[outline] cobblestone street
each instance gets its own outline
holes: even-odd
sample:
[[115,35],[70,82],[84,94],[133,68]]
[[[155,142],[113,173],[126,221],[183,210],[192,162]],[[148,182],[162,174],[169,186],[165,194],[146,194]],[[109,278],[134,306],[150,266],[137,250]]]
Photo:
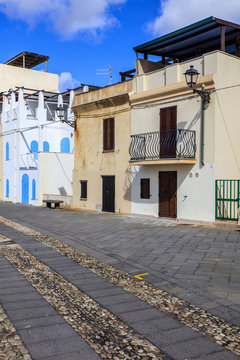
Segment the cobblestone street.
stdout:
[[203,359],[237,359],[240,355],[240,231],[233,227],[214,227],[199,225],[179,224],[175,222],[155,219],[69,211],[0,203],[0,338],[0,359],[70,359],[174,359],[178,360]]

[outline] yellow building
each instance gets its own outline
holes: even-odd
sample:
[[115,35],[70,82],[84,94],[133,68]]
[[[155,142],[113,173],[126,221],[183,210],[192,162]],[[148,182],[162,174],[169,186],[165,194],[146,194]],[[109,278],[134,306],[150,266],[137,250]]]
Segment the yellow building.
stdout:
[[131,209],[131,192],[130,188],[131,180],[131,170],[129,164],[129,152],[131,122],[129,98],[129,94],[132,90],[132,80],[128,80],[123,82],[93,91],[77,95],[74,100],[72,109],[76,118],[75,145],[75,153],[73,179],[73,207],[94,210],[98,210],[121,213],[130,213]]

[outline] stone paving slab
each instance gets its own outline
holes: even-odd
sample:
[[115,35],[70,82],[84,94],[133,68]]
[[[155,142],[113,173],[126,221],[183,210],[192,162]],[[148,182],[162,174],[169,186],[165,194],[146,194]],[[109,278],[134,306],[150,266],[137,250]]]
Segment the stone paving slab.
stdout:
[[[200,348],[204,346],[206,354],[220,351],[219,345],[213,343],[199,334],[181,324],[180,323],[180,328],[172,330],[167,329],[167,336],[164,337],[164,332],[161,333],[156,323],[156,319],[162,316],[165,316],[165,324],[168,317],[170,321],[173,320],[145,303],[141,301],[137,301],[133,295],[128,294],[122,289],[123,294],[121,295],[107,297],[100,297],[95,294],[95,299],[99,300],[100,303],[108,308],[108,305],[114,304],[117,313],[117,304],[120,308],[122,303],[125,304],[125,308],[120,311],[118,315],[120,319],[121,319],[133,328],[137,329],[139,325],[136,325],[136,319],[144,324],[144,328],[140,333],[146,333],[148,338],[155,340],[155,345],[161,337],[161,346],[167,350],[168,354],[172,355],[172,351],[174,354],[174,358],[179,359],[183,357],[175,354],[175,349],[181,348],[183,342],[189,341],[195,339],[200,346],[194,348],[196,349],[182,351],[182,354],[187,354],[191,353],[191,357],[196,356]],[[51,264],[52,256],[52,252],[48,251],[45,255],[44,262],[53,268],[55,267]],[[155,322],[152,328],[146,325],[152,318]],[[97,276],[99,283],[108,283],[107,281]],[[67,267],[64,267],[61,273],[64,277],[64,271],[68,271]],[[74,271],[73,274],[66,274],[71,278],[72,275],[74,284]],[[73,266],[78,275],[78,266]],[[83,280],[83,286],[87,283]],[[134,307],[130,306],[134,303]],[[68,259],[70,264],[71,260]],[[235,354],[231,357],[234,358]],[[159,321],[161,324],[161,319]]]
[[[114,253],[113,255],[117,257],[115,259],[111,258],[112,263],[114,263],[120,265],[125,266],[126,269],[128,265],[132,270],[136,264],[132,264],[131,266],[131,262],[132,260],[128,258],[124,258],[123,256],[119,255],[121,249],[121,252],[123,248],[121,248],[121,245],[119,250],[119,243],[118,245],[116,239],[115,241],[115,245],[113,246],[106,246],[107,242],[104,243],[104,229],[102,225],[101,228],[101,232],[100,229],[98,235],[101,242],[101,244],[102,246],[99,252],[97,251],[96,250],[96,244],[94,235],[92,235],[91,240],[92,241],[90,244],[86,244],[87,239],[88,241],[87,235],[87,231],[86,231],[84,236],[81,235],[81,239],[78,241],[70,239],[69,240],[70,236],[68,235],[69,242],[67,243],[75,244],[75,247],[77,243],[78,248],[83,249],[88,249],[90,253],[91,252],[95,254],[95,256],[100,254],[100,258],[105,258],[105,260],[112,256],[112,252],[114,251]],[[208,351],[212,350],[211,354],[207,355],[208,354],[204,355],[204,359],[211,358],[212,355],[213,360],[214,359],[216,354],[220,356],[225,353],[226,357],[225,357],[227,360],[229,353],[225,351],[217,351],[217,353],[215,351],[215,350],[208,349]],[[141,262],[143,258],[144,260],[144,253],[142,249],[141,249],[140,249],[138,254],[137,255],[137,261],[140,262],[136,265],[141,267],[141,265],[140,260]],[[207,297],[209,298],[205,298],[204,294],[200,295],[202,296],[198,296],[202,299],[202,304],[206,303],[206,306],[210,306],[212,305],[209,305],[211,302],[207,293]],[[193,232],[189,234],[189,239],[191,240],[191,236],[193,235],[197,238],[200,239],[204,239],[204,235],[205,236],[209,234],[195,234],[194,230]],[[222,299],[225,300],[227,299],[230,303],[225,304],[221,304],[226,308],[228,308],[231,306],[236,306],[239,304],[235,304],[228,300],[228,296],[225,296],[227,297]],[[176,284],[181,284],[181,286],[186,285],[183,283],[178,282],[177,276],[177,272],[175,270],[174,276],[172,279],[175,283]],[[173,288],[175,287],[176,289],[176,285],[170,283],[166,280],[167,278],[162,277],[162,273],[160,277],[162,280],[163,283],[164,279],[165,279],[168,285]],[[133,248],[139,241],[135,241],[135,236],[138,236],[139,232],[136,228],[134,236],[132,236],[132,238],[135,242],[135,244],[133,244]],[[183,291],[190,290],[191,290],[192,286],[194,288],[191,281],[191,283],[186,287],[187,286],[182,287]],[[199,289],[200,291],[203,284],[204,283],[199,281],[203,279],[201,278],[196,278],[197,274],[196,273],[195,279],[198,279],[198,284],[202,284],[201,285]],[[175,241],[175,245],[178,239],[177,234],[175,237],[171,235],[170,238]],[[157,239],[156,237],[156,241],[155,246],[159,246],[159,235]],[[166,241],[165,243],[166,249],[170,249],[169,248],[170,245]],[[224,235],[220,239],[222,242],[227,240],[226,239]],[[70,275],[68,276],[74,275],[74,271],[72,272],[71,273],[72,269],[71,270],[68,275]],[[156,278],[155,282],[158,278],[159,281],[159,277],[156,270],[155,275],[156,273]],[[207,239],[210,243],[210,239],[215,237],[213,235],[211,238],[210,237]],[[219,244],[216,246],[222,249],[222,245]],[[111,241],[113,238],[110,236],[107,240]],[[191,259],[195,258],[191,256],[190,255],[189,260],[194,261]],[[151,268],[151,262],[148,268],[152,270],[154,268]],[[52,236],[54,233],[54,231],[48,231],[50,232]],[[144,241],[143,237],[141,235],[140,240],[143,241]],[[213,309],[214,311],[214,307],[215,303],[213,304],[212,302],[213,307],[210,309],[212,310]],[[237,315],[238,309],[237,311],[234,315],[236,319]],[[131,225],[131,221],[126,221],[127,223]],[[61,238],[65,238],[65,236],[61,234]],[[165,234],[167,238],[166,240],[167,240],[169,239],[168,235],[166,234]],[[121,241],[123,241],[124,237],[123,235],[121,238]],[[182,259],[178,258],[177,262],[182,261],[180,260]],[[224,256],[226,259],[226,252],[224,252]],[[221,274],[221,268],[218,267],[218,268],[220,272]],[[77,236],[77,230],[74,235],[75,236]],[[179,292],[181,289],[181,287],[179,287],[178,290]],[[88,219],[88,216],[85,216],[85,222],[87,217]],[[72,225],[72,227],[75,222],[73,220]],[[103,234],[101,237],[100,235],[102,232],[103,230]],[[46,252],[45,256],[47,253],[49,254],[52,252]],[[163,265],[166,267],[168,264],[168,263]],[[117,224],[119,227],[118,221],[113,221],[118,223]],[[155,224],[155,226],[159,227],[158,224]],[[75,220],[76,222],[77,218],[75,215]],[[155,236],[154,233],[153,234],[155,237],[157,232],[155,232]],[[188,239],[188,236],[187,235],[185,240]],[[54,259],[54,257],[51,259],[49,258],[49,262],[50,260]],[[209,267],[208,271],[210,271],[211,267]],[[218,301],[215,305],[219,305]],[[182,238],[180,237],[182,239],[183,239],[185,235],[183,235]],[[193,355],[191,355],[191,358],[194,358]],[[228,251],[228,255],[230,258],[230,255]],[[128,264],[126,264],[126,259],[128,262]],[[217,298],[215,297],[214,297],[214,293],[212,298]],[[153,244],[153,241],[151,241],[151,244]],[[116,255],[116,249],[118,253]],[[152,261],[153,257],[151,260],[149,257],[150,261]],[[106,222],[108,223],[108,218]],[[83,239],[85,235],[85,240]],[[236,239],[236,237],[232,237],[235,239]],[[169,257],[169,262],[171,258]],[[39,223],[37,226],[38,226],[39,229]],[[34,248],[33,242],[32,245]],[[54,213],[54,217],[56,216]],[[83,225],[81,222],[81,226]],[[147,224],[145,223],[145,225],[149,225]],[[120,232],[118,229],[116,230]],[[128,237],[128,241],[129,243],[129,239]],[[118,260],[122,260],[122,264],[121,261]],[[160,263],[161,264],[162,264],[161,260]],[[197,357],[195,356],[195,358],[199,358]],[[193,246],[192,249],[194,250]],[[71,214],[70,211],[69,214]],[[136,222],[139,223],[139,221]],[[174,244],[174,242],[171,243]],[[141,246],[138,247],[141,248]],[[111,250],[111,252],[108,251]],[[146,268],[144,267],[143,267],[144,269]],[[206,286],[206,284],[203,285]],[[96,296],[98,295],[96,294],[95,294]],[[132,312],[132,310],[129,311]],[[221,357],[218,358],[221,359]],[[65,215],[67,214],[66,212]],[[136,266],[135,269],[137,268]],[[184,271],[183,274],[184,276]],[[92,249],[91,247],[92,245]],[[107,248],[107,252],[106,250]]]
[[76,335],[72,335],[71,337],[51,340],[52,341],[47,341],[29,344],[28,345],[29,353],[33,354],[33,358],[37,360],[40,359],[44,359],[50,356],[56,355],[58,359],[60,354],[62,357],[65,353],[66,359],[67,359],[69,353],[73,352],[77,352],[79,354],[79,358],[83,358],[84,360],[88,358],[91,360],[100,359],[98,355],[91,349],[87,349],[84,341],[80,337]]
[[[19,245],[15,244],[8,246],[8,244],[0,244],[0,252],[34,287],[47,301],[72,327],[75,331],[83,337],[98,354],[101,354],[101,358],[109,358],[109,354],[120,359],[139,359],[147,356],[148,359],[157,360],[170,359],[146,339],[134,332],[112,314],[108,312],[93,300],[80,291],[49,267],[42,263]],[[29,331],[28,335],[32,336],[32,342],[23,330],[23,337],[27,344],[29,351],[35,353],[35,358],[39,357],[40,351],[45,356],[53,354],[64,353],[62,345],[57,342],[55,347],[55,342],[54,335],[49,342],[49,335],[46,341],[39,341],[39,332],[35,328],[34,331]],[[77,351],[79,336],[71,337],[73,343],[72,350]],[[68,340],[67,344],[69,345],[69,340],[64,338],[63,343]],[[69,353],[67,345],[63,348]],[[8,311],[11,317],[11,311]],[[44,351],[41,349],[44,345]]]
[[[68,352],[72,352],[76,351],[80,354],[83,354],[83,359],[95,360],[100,359],[97,355],[82,338],[75,333],[75,332],[62,318],[38,293],[10,263],[0,254],[0,263],[6,267],[11,278],[20,280],[21,287],[15,285],[20,285],[15,281],[11,283],[11,287],[0,288],[0,300],[7,314],[11,320],[26,347],[33,359],[44,359],[48,356],[52,355],[65,354],[68,356]],[[8,275],[0,270],[0,279],[5,279],[8,283]],[[18,293],[23,290],[26,293]],[[9,289],[13,290],[9,294]],[[4,295],[5,290],[8,294]]]

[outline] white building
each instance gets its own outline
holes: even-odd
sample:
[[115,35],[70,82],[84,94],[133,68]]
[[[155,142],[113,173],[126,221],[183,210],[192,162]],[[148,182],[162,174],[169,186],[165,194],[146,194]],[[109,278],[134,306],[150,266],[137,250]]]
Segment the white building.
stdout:
[[[61,95],[58,89],[58,74],[48,73],[48,56],[26,52],[22,52],[0,66],[0,105],[1,109],[0,142],[2,153],[0,160],[0,199],[7,201],[27,203],[34,205],[42,205],[42,199],[47,196],[61,198],[66,206],[71,204],[74,137],[74,128],[62,122],[56,117],[55,110],[59,103],[68,108],[67,118],[73,126],[73,117],[70,111],[74,93],[69,91]],[[46,72],[41,68],[46,61]],[[40,71],[33,69],[40,64]],[[84,91],[81,86],[77,91]]]
[[57,118],[55,110],[60,103],[69,108],[67,109],[67,120],[73,123],[73,117],[71,113],[71,106],[74,94],[73,91],[65,93],[64,96],[48,91],[33,90],[22,88],[18,88],[15,90],[10,90],[2,94],[3,103],[1,119],[2,125],[3,151],[3,183],[4,187],[3,200],[8,201],[37,205],[42,205],[42,199],[48,195],[52,198],[55,196],[59,199],[64,200],[65,205],[70,205],[72,193],[72,177],[74,154],[74,128],[65,123],[63,123]]
[[[240,108],[239,104],[240,92],[239,25],[210,17],[190,26],[136,47],[135,52],[144,54],[144,59],[137,60],[137,75],[134,80],[135,88],[129,98],[132,106],[131,121],[131,140],[130,150],[132,174],[132,213],[191,220],[213,221],[217,219],[228,219],[237,220],[240,194],[240,148],[239,144],[240,124]],[[210,102],[203,107],[200,96],[187,86],[184,74],[192,65],[200,74],[196,88],[210,91]],[[162,61],[152,62],[147,60],[148,55],[158,55]]]

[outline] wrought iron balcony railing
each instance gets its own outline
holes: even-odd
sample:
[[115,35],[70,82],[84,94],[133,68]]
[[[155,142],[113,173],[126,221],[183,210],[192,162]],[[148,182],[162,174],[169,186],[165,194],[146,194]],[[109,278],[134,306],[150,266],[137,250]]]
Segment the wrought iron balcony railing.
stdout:
[[158,132],[142,133],[144,134],[131,135],[131,142],[130,146],[129,151],[131,157],[131,161],[136,161],[156,159],[175,159],[195,159],[196,149],[196,135],[195,131],[181,129],[176,130],[162,131]]

